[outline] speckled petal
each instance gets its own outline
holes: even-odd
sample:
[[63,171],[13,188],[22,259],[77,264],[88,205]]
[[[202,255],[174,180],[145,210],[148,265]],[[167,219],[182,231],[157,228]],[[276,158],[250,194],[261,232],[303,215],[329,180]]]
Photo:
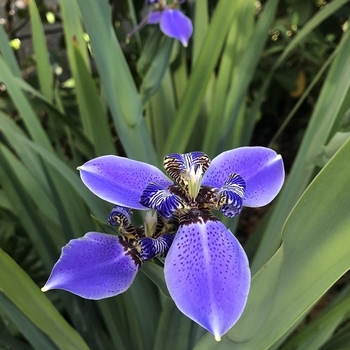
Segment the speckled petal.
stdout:
[[122,157],[108,155],[93,159],[87,162],[79,168],[81,178],[84,183],[94,194],[107,201],[114,204],[135,209],[148,209],[139,203],[140,196],[147,185],[151,182],[155,182],[165,187],[173,184],[159,169],[149,164]]
[[121,237],[104,234],[96,232],[90,232],[81,238],[71,240],[62,250],[61,256],[55,265],[47,282],[42,289],[44,291],[55,289],[62,289],[87,299],[100,299],[114,296],[127,290],[132,283],[140,265],[139,257],[133,255],[126,249]]
[[179,10],[175,9],[170,9],[170,8],[163,11],[160,22],[160,28],[163,33],[168,36],[179,40],[183,45],[183,46],[187,47],[188,43],[193,31],[192,21]]
[[232,234],[220,221],[210,220],[206,221],[199,217],[196,222],[184,224],[179,228],[165,261],[165,278],[169,292],[179,310],[213,334],[217,340],[233,326],[241,315],[246,303],[250,286],[250,271],[246,254],[236,238]]
[[284,167],[282,157],[271,149],[263,147],[243,147],[224,152],[213,159],[209,168],[205,174],[201,184],[213,187],[220,188],[231,173],[237,173],[246,181],[246,191],[243,200],[243,206],[256,207],[263,206],[269,203],[273,200],[280,190],[284,181]]

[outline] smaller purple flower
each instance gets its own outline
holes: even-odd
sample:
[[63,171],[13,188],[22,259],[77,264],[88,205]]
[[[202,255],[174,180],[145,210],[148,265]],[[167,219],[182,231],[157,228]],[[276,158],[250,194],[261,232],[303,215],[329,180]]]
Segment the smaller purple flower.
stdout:
[[179,10],[169,7],[165,7],[164,9],[151,12],[148,19],[148,24],[159,24],[162,32],[166,35],[172,38],[178,39],[182,43],[184,47],[188,47],[188,43],[193,31],[192,21]]
[[165,1],[153,0],[148,0],[145,2],[149,5],[153,5],[153,9],[151,11],[132,32],[128,34],[127,38],[130,38],[133,34],[139,30],[146,24],[159,24],[161,30],[166,36],[177,39],[182,43],[184,47],[187,47],[190,38],[193,32],[193,26],[191,20],[186,16],[178,9],[175,7],[179,4],[183,3],[183,1],[176,1],[170,5],[166,5]]

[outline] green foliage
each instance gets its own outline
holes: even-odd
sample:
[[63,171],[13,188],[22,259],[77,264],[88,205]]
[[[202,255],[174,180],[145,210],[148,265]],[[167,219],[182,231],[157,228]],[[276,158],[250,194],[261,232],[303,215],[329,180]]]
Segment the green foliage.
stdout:
[[[22,58],[21,50],[14,52],[8,43],[19,34],[10,17],[0,27],[0,304],[0,348],[34,349],[223,349],[336,349],[341,345],[349,346],[349,280],[342,276],[349,270],[349,220],[350,194],[348,189],[350,149],[349,132],[350,90],[350,63],[349,0],[333,0],[321,9],[311,0],[299,1],[207,0],[188,1],[184,8],[193,21],[194,33],[188,49],[160,33],[158,26],[147,26],[126,44],[124,28],[130,28],[129,13],[133,27],[140,19],[144,1],[60,0],[60,11],[47,8],[44,2],[31,0],[27,9],[17,9],[15,20],[29,20],[33,41],[33,56]],[[256,226],[248,228],[250,236],[245,242],[253,273],[252,285],[247,306],[240,320],[218,344],[210,335],[179,312],[168,296],[161,265],[158,261],[143,266],[130,290],[117,297],[97,302],[87,301],[61,291],[43,293],[39,290],[67,241],[94,230],[114,232],[105,223],[111,206],[90,193],[80,181],[75,168],[96,155],[113,153],[159,165],[165,153],[202,150],[212,157],[224,150],[250,144],[270,145],[281,153],[286,162],[288,177],[281,194]],[[48,13],[62,24],[60,52],[49,49],[47,31],[51,28],[44,17]],[[246,211],[242,219],[250,214],[260,218],[260,211]],[[246,223],[242,220],[238,225],[237,233],[242,231]],[[236,221],[227,224],[234,230]]]

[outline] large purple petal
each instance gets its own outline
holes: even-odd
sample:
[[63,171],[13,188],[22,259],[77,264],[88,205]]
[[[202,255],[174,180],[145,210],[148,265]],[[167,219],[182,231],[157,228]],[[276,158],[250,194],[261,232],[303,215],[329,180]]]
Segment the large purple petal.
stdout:
[[187,47],[188,43],[193,31],[192,21],[179,10],[175,9],[169,9],[171,8],[164,10],[160,22],[160,28],[164,34],[168,36],[179,40],[183,45],[183,46]]
[[201,184],[219,188],[223,185],[231,173],[237,173],[246,181],[246,191],[243,200],[243,205],[250,207],[258,207],[263,206],[269,203],[273,200],[280,190],[284,181],[284,167],[282,157],[271,149],[263,147],[242,147],[227,151],[222,153],[213,159],[209,168],[205,174]]
[[173,183],[157,168],[149,164],[122,157],[107,155],[90,160],[79,168],[81,178],[84,183],[94,194],[107,201],[118,205],[135,209],[146,209],[139,201],[141,195],[146,186],[151,182],[155,182],[162,186],[167,187]]
[[62,250],[61,256],[55,265],[47,282],[42,289],[44,291],[55,289],[62,289],[70,292],[87,299],[100,299],[114,296],[123,292],[129,288],[133,281],[140,265],[140,260],[127,251],[120,241],[120,237],[94,232],[90,232],[81,238],[71,240]]
[[205,224],[201,217],[195,222],[181,226],[176,235],[165,261],[165,278],[169,292],[178,308],[187,316],[214,334],[217,340],[233,326],[241,315],[246,303],[250,285],[250,273],[247,256],[238,241],[226,227],[219,221],[208,220]]

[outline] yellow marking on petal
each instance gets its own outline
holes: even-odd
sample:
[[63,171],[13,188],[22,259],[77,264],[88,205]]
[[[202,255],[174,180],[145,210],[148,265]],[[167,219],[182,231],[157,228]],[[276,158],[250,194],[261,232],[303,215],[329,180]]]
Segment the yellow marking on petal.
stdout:
[[214,336],[216,341],[219,342],[221,341],[221,336],[217,335]]
[[43,292],[47,292],[45,291],[51,290],[47,287],[46,286],[46,285],[42,287],[41,290]]
[[83,166],[79,166],[76,168],[79,172],[81,170],[79,169]]

